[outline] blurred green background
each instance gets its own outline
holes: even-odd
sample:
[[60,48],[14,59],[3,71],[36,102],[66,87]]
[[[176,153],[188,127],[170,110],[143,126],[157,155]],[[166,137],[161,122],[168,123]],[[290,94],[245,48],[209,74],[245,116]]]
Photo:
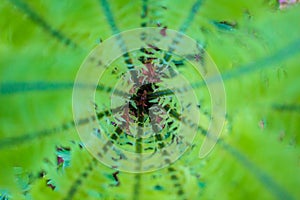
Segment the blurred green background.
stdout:
[[[300,199],[300,152],[299,148],[300,94],[299,62],[300,50],[300,5],[296,4],[280,10],[279,5],[275,0],[237,1],[215,0],[163,0],[159,1],[149,0],[88,0],[84,1],[76,0],[0,0],[0,199],[141,199]],[[192,147],[177,161],[168,167],[154,172],[142,174],[131,174],[114,170],[95,160],[84,148],[78,136],[73,123],[72,108],[72,92],[74,79],[81,64],[90,51],[100,43],[117,32],[145,26],[180,30],[201,43],[216,63],[223,77],[227,96],[227,116],[221,139],[209,156],[203,159],[198,159],[198,153],[203,137],[199,131]],[[201,103],[203,114],[202,126],[206,129],[210,115],[209,96],[203,92]]]

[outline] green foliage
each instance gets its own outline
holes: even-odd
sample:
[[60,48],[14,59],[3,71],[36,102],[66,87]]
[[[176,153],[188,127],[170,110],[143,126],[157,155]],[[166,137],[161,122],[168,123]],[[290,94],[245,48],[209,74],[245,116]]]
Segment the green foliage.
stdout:
[[[300,6],[296,5],[284,10],[278,10],[276,1],[246,1],[204,0],[198,2],[200,10],[192,9],[195,1],[164,0],[160,1],[110,1],[108,6],[104,1],[91,0],[83,1],[75,0],[55,1],[45,0],[2,0],[0,4],[0,162],[0,199],[150,199],[299,199],[300,168],[299,132],[300,110],[299,80],[300,28],[299,24]],[[185,33],[203,45],[217,65],[224,79],[227,97],[227,119],[220,141],[210,155],[202,160],[198,158],[198,152],[204,137],[199,130],[192,147],[177,161],[169,167],[154,172],[142,174],[117,173],[118,181],[113,176],[116,171],[95,160],[81,143],[74,126],[71,106],[73,81],[81,64],[90,51],[101,41],[113,35],[112,24],[105,10],[109,6],[112,16],[119,31],[141,27],[142,22],[149,26],[157,26],[180,30],[184,24],[189,24]],[[210,104],[210,96],[205,88],[195,88],[201,105],[201,126],[206,130],[209,122]],[[192,72],[185,72],[192,83],[201,82]],[[70,163],[60,166],[57,159],[58,155]],[[58,152],[58,148],[71,149],[66,152]],[[143,19],[141,15],[146,12],[147,16]]]

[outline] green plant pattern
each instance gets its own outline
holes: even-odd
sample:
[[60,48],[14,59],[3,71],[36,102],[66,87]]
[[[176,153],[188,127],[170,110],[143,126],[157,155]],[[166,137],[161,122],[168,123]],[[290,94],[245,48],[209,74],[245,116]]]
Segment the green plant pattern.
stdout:
[[[148,0],[133,1],[127,0],[110,1],[106,0],[60,0],[1,0],[0,5],[0,151],[0,199],[112,199],[133,199],[137,200],[166,199],[300,199],[300,161],[299,138],[300,102],[299,58],[300,54],[300,6],[296,4],[285,9],[279,9],[278,2],[267,0],[248,1],[202,0],[164,0],[160,1]],[[90,155],[80,140],[74,125],[72,111],[72,90],[76,74],[81,64],[90,51],[100,43],[116,33],[139,27],[157,27],[177,30],[186,34],[200,43],[215,61],[223,77],[227,96],[227,110],[226,123],[220,140],[212,152],[202,160],[198,158],[199,148],[206,132],[210,116],[210,97],[202,82],[190,71],[185,71],[186,64],[179,60],[174,60],[172,65],[185,74],[198,93],[201,124],[193,145],[181,158],[170,166],[154,172],[139,174],[121,172],[103,165]],[[111,90],[103,83],[96,89],[100,98]],[[98,115],[107,116],[107,112],[100,106]]]

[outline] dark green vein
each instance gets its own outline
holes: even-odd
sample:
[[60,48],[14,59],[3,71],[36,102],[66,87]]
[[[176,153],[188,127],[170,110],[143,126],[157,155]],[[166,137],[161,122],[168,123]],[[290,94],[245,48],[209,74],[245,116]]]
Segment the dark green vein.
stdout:
[[263,171],[258,167],[239,151],[223,141],[224,140],[220,140],[218,143],[221,147],[229,153],[241,164],[248,170],[253,174],[254,174],[257,179],[263,184],[265,188],[269,190],[269,192],[273,194],[276,199],[281,200],[290,200],[294,199],[289,193],[272,179],[267,173]]
[[64,198],[64,200],[72,200],[74,197],[76,193],[76,192],[81,188],[79,187],[83,185],[83,181],[87,179],[97,165],[98,163],[98,161],[94,158],[85,169],[79,176],[72,184],[68,192],[67,197]]
[[[12,82],[0,83],[0,95],[5,95],[19,93],[30,92],[35,91],[33,92],[44,91],[51,91],[66,90],[70,90],[74,88],[74,87],[83,88],[81,89],[87,88],[91,88],[94,86],[84,84],[76,83],[75,87],[74,83],[68,82],[51,82],[37,81],[35,82]],[[96,88],[97,91],[103,91],[108,93],[112,91],[117,95],[126,97],[128,94],[122,91],[116,90],[113,88],[102,84],[98,84]]]
[[33,22],[42,28],[53,37],[57,39],[57,40],[65,45],[73,47],[78,47],[78,45],[73,41],[58,30],[54,28],[43,19],[40,15],[30,8],[30,6],[26,3],[20,0],[7,0],[9,1],[20,10],[26,14]]
[[[236,78],[241,78],[242,76],[250,74],[262,69],[266,69],[271,68],[275,65],[273,64],[279,63],[285,60],[287,60],[300,53],[300,40],[297,40],[293,42],[284,47],[278,51],[271,55],[250,63],[236,67],[232,70],[225,72],[221,74],[222,78],[221,80],[225,81],[230,80]],[[214,83],[220,81],[220,80],[219,76],[212,76],[207,79],[206,82],[204,81],[199,82],[191,84],[193,89],[203,87],[212,83]],[[151,94],[151,96],[156,97],[169,95],[173,94],[172,90],[165,90],[163,91],[159,91],[156,93]],[[184,90],[189,90],[186,88],[181,88]]]
[[[0,139],[0,150],[6,148],[26,143],[35,139],[39,139],[69,130],[75,127],[75,123],[73,120],[53,128],[41,130],[34,133],[26,134],[24,134],[20,136],[13,137]],[[101,119],[105,116],[110,116],[111,112],[111,110],[106,110],[104,111],[96,114],[99,121]],[[91,116],[90,118],[85,118],[81,119],[78,123],[78,125],[82,125],[88,123],[92,120],[96,120]],[[118,109],[120,108],[116,108],[116,110]]]
[[[183,36],[183,32],[184,34],[192,23],[202,3],[202,0],[197,0],[193,5],[190,11],[188,16],[180,27],[179,30],[180,33],[176,35],[176,36],[173,40],[171,46],[170,44],[168,52],[166,52],[163,58],[163,62],[166,63],[168,63],[172,58],[172,53],[176,48],[175,46],[177,45]],[[176,74],[172,68],[170,66],[168,69],[170,73],[173,77],[177,75]]]
[[[240,67],[235,67],[233,70],[226,72],[223,73],[222,76],[223,81],[230,80],[235,78],[239,78],[244,75],[255,72],[259,70],[271,68],[275,65],[273,64],[279,63],[283,61],[291,58],[296,55],[300,53],[300,40],[295,41],[280,49],[280,50],[269,56],[267,56],[251,63],[239,66]],[[213,83],[220,80],[217,76],[213,76],[207,80],[207,84]],[[198,83],[193,84],[194,89],[195,88],[205,86],[205,82],[203,81]]]
[[116,25],[115,20],[112,13],[110,6],[107,0],[100,0],[100,2],[103,8],[104,13],[107,19],[108,23],[109,24],[111,29],[114,35],[115,34],[116,34],[120,32],[117,26]]
[[274,104],[272,107],[274,110],[282,112],[300,112],[300,105],[292,104]]
[[202,1],[204,0],[197,0],[193,5],[191,10],[190,11],[188,16],[184,22],[179,29],[180,32],[182,33],[186,32],[186,31],[188,28],[192,23],[199,9],[202,4]]
[[183,184],[182,186],[180,179],[179,181],[178,173],[176,173],[177,171],[172,167],[168,167],[168,173],[169,171],[171,181],[173,181],[174,182],[173,187],[175,191],[176,189],[178,197],[179,196],[182,196],[183,199],[186,199]]
[[[288,192],[273,180],[271,176],[270,176],[265,172],[263,171],[253,163],[244,155],[236,149],[228,144],[223,140],[219,139],[217,143],[218,144],[232,156],[241,164],[248,170],[253,174],[254,174],[257,179],[266,187],[273,196],[280,200],[281,199],[286,199],[288,200],[293,199]],[[181,121],[186,124],[186,120],[184,120],[177,111],[166,106],[166,109],[170,109],[170,115],[176,119]],[[200,126],[198,129],[202,129]],[[203,134],[206,132],[200,132]]]
[[[137,172],[140,172],[142,168],[142,148],[143,138],[141,137],[143,132],[144,122],[144,118],[143,111],[142,109],[138,109],[138,128],[137,137],[135,141],[136,148],[135,150],[136,154],[138,154],[141,156],[137,159],[139,160],[136,160],[137,168],[136,167]],[[142,177],[140,173],[136,173],[138,174],[135,174],[135,180],[133,194],[133,200],[139,200],[140,198],[141,180]]]
[[1,83],[0,86],[0,94],[4,95],[7,94],[12,94],[24,92],[39,91],[48,91],[57,90],[72,89],[74,85],[74,83],[62,82],[48,82],[38,81],[36,82],[11,82]]
[[[121,35],[117,35],[117,39],[119,40],[120,47],[124,53],[123,56],[123,57],[128,69],[130,70],[131,76],[135,83],[137,83],[137,75],[136,71],[133,70],[134,68],[133,62],[129,54]],[[117,34],[120,32],[115,22],[110,6],[107,0],[100,0],[100,2],[103,8],[103,10],[111,29],[113,33],[113,34]]]
[[[146,19],[147,17],[148,15],[148,0],[142,0],[142,10],[141,17],[142,19]],[[144,21],[146,22],[142,22],[141,27],[146,27],[147,25],[147,24],[146,20]]]

